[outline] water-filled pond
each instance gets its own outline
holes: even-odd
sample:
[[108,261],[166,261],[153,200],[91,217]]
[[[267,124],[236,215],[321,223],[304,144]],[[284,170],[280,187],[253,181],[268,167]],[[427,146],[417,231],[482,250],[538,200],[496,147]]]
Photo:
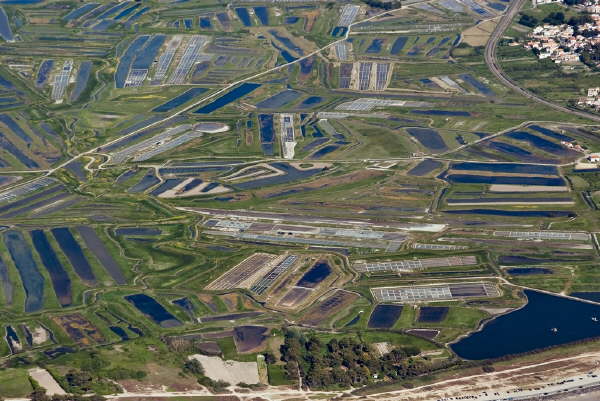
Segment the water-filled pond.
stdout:
[[136,294],[125,296],[125,299],[131,303],[144,314],[151,318],[156,323],[165,328],[181,326],[181,322],[177,319],[159,303],[153,298],[145,294]]
[[17,231],[11,230],[4,233],[4,242],[19,273],[25,292],[26,297],[25,302],[25,312],[34,312],[42,309],[44,294],[44,278],[41,274],[35,261],[32,256],[32,252],[22,234]]
[[244,83],[239,86],[225,94],[219,97],[210,103],[196,110],[195,113],[202,114],[208,114],[227,105],[228,104],[250,93],[256,89],[261,86],[261,84],[255,83]]
[[170,100],[163,104],[156,107],[151,111],[155,112],[167,112],[182,105],[192,99],[200,95],[208,90],[207,88],[196,87],[190,89],[186,91],[180,95]]
[[459,356],[466,359],[477,360],[502,357],[507,355],[523,353],[547,347],[559,345],[594,337],[600,336],[600,311],[600,306],[530,290],[524,290],[529,302],[522,308],[498,317],[486,323],[481,330],[471,334],[451,346],[452,350]]
[[91,267],[80,246],[70,231],[67,227],[59,227],[51,229],[51,231],[64,254],[66,255],[78,276],[83,280],[91,284],[95,283],[96,279]]
[[368,324],[368,328],[392,328],[400,316],[402,311],[403,307],[402,305],[386,305],[382,304],[375,307],[369,319]]
[[307,272],[301,278],[296,285],[302,287],[310,288],[314,288],[324,280],[331,274],[331,268],[326,261],[319,261]]
[[268,8],[264,6],[258,6],[253,8],[255,13],[259,20],[262,25],[269,25],[269,15]]
[[449,307],[443,306],[423,306],[419,310],[418,322],[429,323],[435,323],[440,322],[445,319],[449,311]]
[[497,216],[520,217],[545,217],[550,218],[571,217],[575,217],[576,213],[569,211],[556,210],[558,211],[547,210],[549,211],[541,210],[528,211],[514,210],[481,209],[470,209],[468,210],[452,210],[444,211],[444,213],[455,214],[469,214],[482,215]]
[[242,22],[244,26],[248,27],[252,26],[252,23],[250,15],[247,9],[242,7],[237,7],[239,8],[235,8],[235,11],[238,16]]

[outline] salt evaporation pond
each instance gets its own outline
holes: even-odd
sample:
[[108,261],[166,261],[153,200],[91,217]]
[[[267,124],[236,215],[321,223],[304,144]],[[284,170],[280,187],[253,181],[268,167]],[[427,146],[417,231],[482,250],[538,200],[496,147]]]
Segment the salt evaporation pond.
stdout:
[[444,178],[448,181],[454,183],[485,184],[497,184],[520,185],[531,185],[554,186],[564,186],[565,184],[562,178],[558,177],[538,177],[516,176],[485,176],[465,174],[451,174]]
[[327,262],[323,261],[319,261],[307,272],[301,278],[296,285],[302,287],[311,288],[315,287],[328,277],[331,273],[331,268]]
[[451,165],[451,168],[457,170],[482,171],[516,173],[531,174],[536,174],[557,175],[558,173],[556,166],[509,163],[491,163],[469,162],[456,162]]
[[495,216],[518,217],[544,217],[549,218],[572,217],[577,217],[576,213],[569,211],[564,211],[560,210],[556,211],[547,211],[543,210],[537,211],[504,210],[490,209],[470,209],[468,210],[450,210],[444,211],[444,213],[453,214],[465,214],[484,215]]
[[155,112],[167,112],[182,105],[192,99],[202,94],[208,90],[207,88],[196,87],[190,89],[186,91],[180,95],[170,100],[163,104],[156,107],[151,111]]
[[286,89],[256,104],[256,107],[260,109],[272,109],[281,107],[297,99],[301,94],[301,93],[295,90],[290,89]]
[[252,26],[252,23],[251,18],[247,9],[246,8],[238,7],[239,8],[235,8],[235,11],[238,16],[242,22],[244,26],[248,27]]
[[369,319],[368,324],[368,328],[377,328],[388,329],[394,326],[401,314],[403,307],[402,305],[388,305],[382,304],[375,307]]
[[448,150],[447,146],[442,138],[438,132],[432,129],[426,128],[420,128],[414,127],[412,128],[407,128],[406,131],[424,146],[430,150],[434,152],[439,152],[443,151]]
[[131,65],[133,61],[137,54],[146,43],[150,37],[149,35],[142,35],[135,38],[125,52],[120,58],[115,74],[115,84],[117,88],[123,88]]
[[516,267],[518,268],[514,268],[506,269],[506,272],[511,275],[527,275],[548,274],[553,274],[553,271],[551,269],[535,267]]
[[258,6],[253,8],[255,12],[255,13],[262,25],[269,25],[269,17],[268,8],[264,6]]
[[403,49],[408,41],[408,37],[398,37],[393,44],[390,53],[394,55],[398,55]]
[[59,227],[51,229],[52,233],[64,254],[67,256],[75,271],[81,279],[93,285],[96,283],[96,279],[91,267],[80,246],[70,231],[67,227]]
[[419,310],[418,322],[427,323],[435,323],[440,322],[445,319],[449,311],[449,307],[443,306],[422,306]]
[[92,61],[85,61],[81,63],[76,79],[76,83],[75,87],[72,92],[70,98],[71,101],[77,101],[81,95],[87,86],[87,85],[92,68]]
[[55,251],[51,246],[44,231],[38,229],[30,231],[30,235],[33,243],[42,262],[46,268],[52,281],[53,287],[59,302],[63,307],[71,305],[72,301],[71,281],[64,267],[58,258]]
[[557,140],[563,141],[570,142],[574,141],[574,138],[571,137],[563,134],[558,133],[549,129],[542,127],[538,125],[532,125],[527,128],[536,131],[544,135]]
[[196,110],[194,113],[203,114],[208,114],[227,105],[228,104],[250,93],[256,89],[261,86],[261,84],[255,83],[244,83],[222,96],[218,98],[212,102]]
[[435,160],[429,159],[425,159],[406,173],[409,175],[416,176],[422,176],[426,175],[435,170],[439,168],[443,165],[441,162]]
[[31,251],[26,241],[21,233],[17,231],[12,230],[4,232],[4,242],[18,271],[25,290],[26,299],[25,300],[25,312],[35,312],[42,308],[44,300],[44,278],[41,274],[36,263],[33,258]]
[[14,40],[13,34],[8,20],[8,17],[4,9],[0,7],[0,37],[2,37],[4,41],[5,41],[9,42]]
[[199,20],[199,24],[200,28],[206,29],[210,29],[212,26],[211,22],[209,17],[201,17]]
[[546,152],[559,155],[563,155],[569,153],[569,151],[561,145],[547,140],[536,135],[531,134],[527,132],[521,131],[514,131],[507,134],[506,135],[511,138],[522,141],[526,142],[535,147]]
[[134,305],[139,310],[160,326],[164,328],[176,327],[181,326],[182,323],[177,319],[153,298],[145,294],[136,294],[125,296],[125,299]]
[[310,156],[310,159],[318,159],[328,154],[333,152],[339,148],[339,146],[335,145],[327,145],[316,152]]

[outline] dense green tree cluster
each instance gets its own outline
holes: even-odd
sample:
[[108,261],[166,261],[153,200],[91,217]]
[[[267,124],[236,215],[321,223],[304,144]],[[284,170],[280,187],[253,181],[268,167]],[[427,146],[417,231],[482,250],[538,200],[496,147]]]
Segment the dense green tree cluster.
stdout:
[[529,27],[534,27],[538,25],[539,21],[535,16],[533,16],[526,14],[522,14],[518,22],[522,25]]
[[182,369],[184,373],[189,374],[196,376],[204,376],[205,372],[203,367],[202,365],[198,360],[194,359],[190,359],[186,361],[185,361]]
[[576,33],[580,31],[578,27],[587,23],[593,23],[593,19],[592,19],[590,14],[586,13],[582,13],[582,14],[575,16],[571,17],[566,23],[576,28]]
[[600,45],[596,44],[588,47],[582,51],[581,56],[581,61],[592,69],[597,70],[599,69],[600,61]]
[[[575,29],[575,34],[580,33],[578,27],[584,24],[593,22],[593,21],[589,13],[582,13],[572,17],[567,20],[565,15],[561,10],[556,12],[550,12],[547,16],[543,18],[541,22],[545,24],[556,25],[568,24]],[[540,24],[540,22],[538,18],[532,15],[526,14],[521,14],[519,21],[520,24],[530,27],[534,27]]]
[[565,23],[565,15],[563,12],[559,11],[557,12],[552,12],[547,15],[542,21],[547,24],[554,25],[560,25]]
[[413,347],[397,348],[382,357],[367,344],[351,337],[335,338],[324,344],[315,336],[306,337],[301,333],[291,330],[286,330],[284,343],[281,347],[282,360],[286,363],[285,369],[289,378],[294,379],[300,373],[304,384],[311,388],[322,388],[359,386],[382,380],[395,380],[417,375],[430,371],[430,366],[423,361],[412,357],[419,354],[419,349]]

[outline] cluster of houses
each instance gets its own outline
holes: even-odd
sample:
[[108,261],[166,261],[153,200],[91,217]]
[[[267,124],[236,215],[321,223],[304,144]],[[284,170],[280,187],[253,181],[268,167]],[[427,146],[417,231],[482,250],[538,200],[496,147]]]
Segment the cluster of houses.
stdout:
[[591,107],[595,109],[600,110],[600,87],[595,87],[591,88],[588,88],[587,97],[582,97],[578,99],[578,105]]
[[[529,40],[525,44],[525,48],[534,50],[540,59],[544,59],[548,58],[559,64],[571,64],[580,62],[580,54],[582,50],[596,44],[600,44],[600,0],[595,0],[580,6],[580,7],[590,14],[592,22],[582,24],[577,27],[577,33],[573,26],[566,24],[556,25],[546,24],[535,27],[529,36]],[[583,36],[581,32],[587,32]]]

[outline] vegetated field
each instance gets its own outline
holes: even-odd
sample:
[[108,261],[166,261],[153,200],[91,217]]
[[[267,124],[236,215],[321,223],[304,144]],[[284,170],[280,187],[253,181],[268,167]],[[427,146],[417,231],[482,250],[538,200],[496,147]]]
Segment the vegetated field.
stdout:
[[[440,368],[457,369],[459,357],[441,345],[469,335],[484,319],[519,308],[526,302],[520,290],[504,283],[597,301],[600,290],[595,243],[600,185],[597,165],[580,163],[588,152],[600,151],[599,128],[586,120],[542,106],[507,90],[485,67],[482,50],[502,3],[438,1],[383,11],[363,3],[259,3],[230,8],[218,2],[45,2],[4,2],[0,7],[0,195],[0,330],[0,397],[24,397],[33,390],[25,369],[43,365],[68,391],[114,394],[120,385],[129,392],[220,390],[217,379],[184,362],[203,350],[236,362],[218,362],[222,373],[264,359],[270,385],[299,384],[296,365],[280,358],[293,337],[304,349],[354,357],[324,345],[343,348],[351,343],[377,360],[379,377],[350,383],[312,370],[314,360],[299,354],[303,379],[314,390],[380,385]],[[595,75],[574,70],[567,73],[503,42],[498,53],[504,70],[535,93],[565,103],[593,84]],[[515,25],[506,34],[523,40],[526,29]],[[550,5],[525,12],[540,17],[557,7]],[[69,370],[90,381],[69,384]],[[382,12],[382,16],[349,27],[350,23]],[[369,347],[378,342],[386,355]],[[257,379],[232,375],[231,381]]]
[[23,397],[28,395],[33,390],[26,369],[6,369],[2,374],[0,382],[3,396],[10,397]]

